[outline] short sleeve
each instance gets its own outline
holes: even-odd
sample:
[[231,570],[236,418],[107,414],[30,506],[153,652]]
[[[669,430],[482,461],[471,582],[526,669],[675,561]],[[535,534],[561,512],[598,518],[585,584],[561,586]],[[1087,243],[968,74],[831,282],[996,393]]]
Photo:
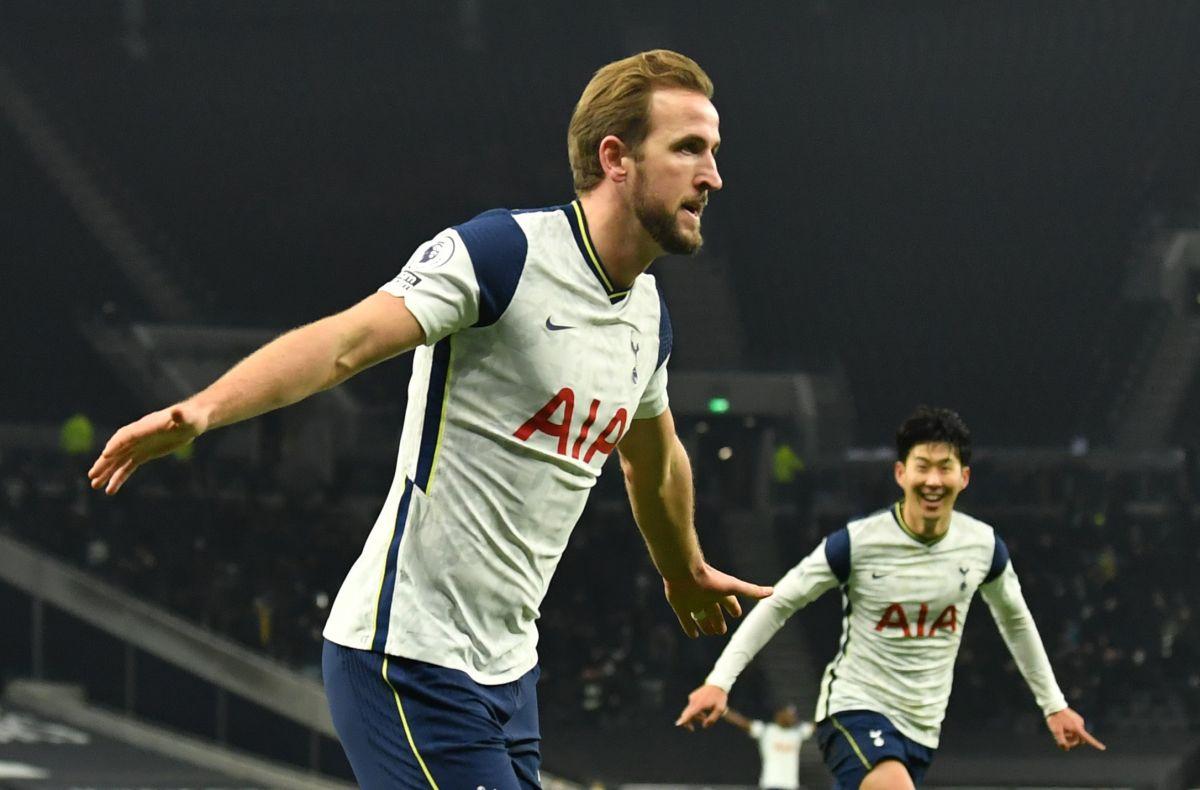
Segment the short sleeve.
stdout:
[[754,739],[758,740],[762,737],[765,731],[765,726],[763,722],[758,720],[754,720],[750,722],[749,729],[749,736]]
[[470,326],[488,326],[498,321],[510,303],[523,270],[527,251],[527,238],[510,213],[504,210],[493,210],[446,231],[419,247],[395,278],[383,286],[380,290],[405,299],[405,303],[425,332],[427,346],[453,333]]
[[634,419],[647,419],[659,416],[668,408],[669,400],[667,393],[667,367],[664,363],[653,374],[634,414]]

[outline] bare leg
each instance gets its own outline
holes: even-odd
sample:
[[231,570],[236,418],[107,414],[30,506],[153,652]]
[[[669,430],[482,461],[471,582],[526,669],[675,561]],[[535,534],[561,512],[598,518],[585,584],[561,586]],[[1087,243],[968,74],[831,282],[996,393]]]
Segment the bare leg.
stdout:
[[879,763],[869,772],[860,785],[860,790],[914,790],[914,785],[906,767],[900,762],[894,759],[888,759]]

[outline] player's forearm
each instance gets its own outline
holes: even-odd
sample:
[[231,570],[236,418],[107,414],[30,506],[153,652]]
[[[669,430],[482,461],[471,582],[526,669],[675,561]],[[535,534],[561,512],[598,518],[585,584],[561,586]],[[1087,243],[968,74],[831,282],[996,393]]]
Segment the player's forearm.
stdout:
[[778,631],[796,609],[781,598],[773,596],[758,603],[746,616],[731,638],[704,682],[719,687],[727,692],[731,690],[736,680],[753,659]]
[[634,516],[656,568],[666,580],[684,578],[695,573],[704,562],[694,526],[694,492],[690,463],[682,444],[674,437],[667,453],[659,464],[635,464],[622,457],[622,465],[626,486]]
[[719,687],[728,692],[745,668],[793,614],[836,585],[837,581],[826,560],[823,543],[789,571],[776,585],[772,596],[757,603],[744,619],[719,657],[705,682]]
[[1010,566],[1000,578],[983,590],[984,596],[999,630],[1018,668],[1034,696],[1037,703],[1046,716],[1067,707],[1066,700],[1059,687],[1036,625],[1020,590],[1019,582]]
[[338,383],[357,371],[346,357],[360,338],[335,315],[293,330],[266,344],[238,363],[207,388],[187,400],[205,416],[205,431],[232,424],[293,403]]

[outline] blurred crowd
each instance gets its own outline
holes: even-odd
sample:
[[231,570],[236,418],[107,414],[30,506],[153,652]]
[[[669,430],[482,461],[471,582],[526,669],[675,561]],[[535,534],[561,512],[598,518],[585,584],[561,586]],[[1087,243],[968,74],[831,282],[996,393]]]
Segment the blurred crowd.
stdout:
[[[7,450],[0,453],[0,528],[138,596],[310,674],[319,674],[321,632],[332,598],[370,528],[386,483],[375,496],[339,494],[336,486],[287,493],[271,476],[203,458],[167,459],[144,469],[120,497],[106,498],[88,489],[84,475],[91,455]],[[1025,465],[980,459],[959,508],[993,523],[1005,539],[1062,686],[1072,705],[1107,728],[1170,729],[1200,728],[1200,632],[1194,627],[1192,607],[1199,598],[1200,517],[1186,467],[1106,471],[1072,460]],[[541,705],[546,722],[614,726],[675,712],[689,689],[707,673],[724,640],[686,641],[662,597],[661,585],[634,525],[615,463],[602,478],[575,532],[544,603],[540,622],[542,667]],[[895,498],[888,460],[808,467],[793,461],[771,491],[780,568],[793,563],[848,519],[886,505]],[[983,724],[1020,730],[1040,727],[1040,717],[982,603],[976,602],[962,647],[947,726]],[[698,459],[698,523],[710,557],[730,557],[720,528],[720,468]],[[841,621],[834,594],[801,619],[818,667],[835,647]],[[762,678],[752,668],[739,684],[739,699],[768,701]]]

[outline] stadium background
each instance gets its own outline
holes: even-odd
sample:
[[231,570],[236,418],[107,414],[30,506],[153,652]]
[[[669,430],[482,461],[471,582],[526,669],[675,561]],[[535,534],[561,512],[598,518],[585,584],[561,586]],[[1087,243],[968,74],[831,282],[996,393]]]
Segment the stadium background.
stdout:
[[[79,684],[94,706],[337,777],[349,775],[333,741],[265,704],[179,666],[154,647],[157,616],[102,626],[86,605],[98,580],[150,607],[301,678],[314,676],[325,607],[357,551],[390,478],[408,363],[389,362],[312,403],[199,442],[193,455],[150,468],[113,502],[86,492],[82,473],[112,427],[194,389],[265,337],[350,304],[390,278],[420,241],[487,208],[539,206],[571,198],[564,135],[572,103],[598,64],[658,45],[693,55],[716,81],[726,188],[712,199],[702,258],[655,264],[675,320],[672,398],[697,471],[698,525],[709,556],[758,581],[770,581],[832,529],[893,499],[886,446],[899,419],[920,401],[953,406],[967,418],[981,450],[962,508],[993,522],[1007,539],[1064,691],[1113,749],[1108,755],[1057,755],[982,605],[964,643],[934,785],[1183,787],[1199,785],[1200,636],[1195,626],[1200,424],[1200,4],[1193,2],[979,2],[613,3],[597,5],[467,1],[416,4],[296,2],[0,2],[0,257],[4,273],[0,456],[0,592],[4,615],[0,670],[10,689],[2,716],[46,716],[24,678]],[[569,782],[746,784],[757,775],[753,744],[726,728],[684,737],[669,724],[721,643],[687,643],[671,622],[612,468],[600,482],[542,608],[544,767]],[[839,603],[829,596],[791,622],[773,656],[739,682],[732,703],[760,717],[788,699],[810,704],[818,672],[835,648]],[[101,758],[114,785],[175,786],[131,757]],[[46,587],[53,558],[86,574],[76,600]],[[0,758],[66,770],[80,758],[18,754],[20,739],[5,737]],[[810,787],[827,786],[811,745],[803,777]],[[12,787],[55,787],[53,776]]]

